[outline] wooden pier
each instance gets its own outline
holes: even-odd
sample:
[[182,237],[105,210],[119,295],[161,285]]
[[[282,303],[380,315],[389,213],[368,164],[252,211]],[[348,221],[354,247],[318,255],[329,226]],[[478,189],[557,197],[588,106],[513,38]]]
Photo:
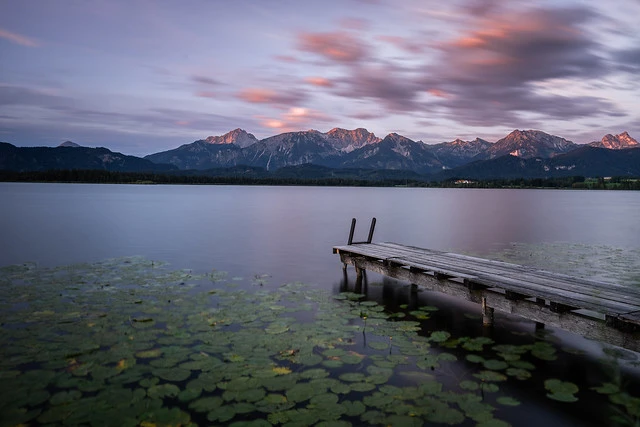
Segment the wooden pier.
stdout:
[[461,298],[482,305],[483,323],[489,327],[493,322],[494,309],[534,321],[538,327],[547,324],[596,340],[640,352],[640,288],[625,287],[621,285],[594,281],[509,263],[391,243],[371,243],[376,222],[375,217],[371,224],[368,240],[363,242],[352,242],[356,222],[353,218],[348,245],[333,247],[333,253],[339,254],[344,267],[354,265],[359,278],[365,269],[408,282],[416,286]]

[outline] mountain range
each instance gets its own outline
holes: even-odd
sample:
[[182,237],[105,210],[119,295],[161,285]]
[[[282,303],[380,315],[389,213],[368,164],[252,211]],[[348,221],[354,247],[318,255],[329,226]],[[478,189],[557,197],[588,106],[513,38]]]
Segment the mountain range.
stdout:
[[[140,158],[112,152],[104,148],[87,148],[68,141],[55,148],[39,147],[19,148],[7,143],[0,143],[0,170],[101,169],[120,171],[164,171],[174,173],[204,171],[215,169],[231,169],[239,167],[260,168],[271,174],[285,167],[286,174],[322,174],[337,170],[382,170],[405,171],[430,179],[441,180],[455,177],[476,179],[512,177],[550,177],[574,175],[589,176],[640,176],[640,144],[626,132],[615,135],[607,134],[601,140],[582,145],[538,130],[516,130],[494,143],[478,138],[468,141],[458,139],[437,144],[427,144],[393,133],[381,138],[362,128],[350,130],[335,128],[325,133],[314,130],[283,133],[260,140],[242,129],[236,129],[221,136],[210,136],[179,147]],[[302,168],[303,165],[313,165],[317,168]]]

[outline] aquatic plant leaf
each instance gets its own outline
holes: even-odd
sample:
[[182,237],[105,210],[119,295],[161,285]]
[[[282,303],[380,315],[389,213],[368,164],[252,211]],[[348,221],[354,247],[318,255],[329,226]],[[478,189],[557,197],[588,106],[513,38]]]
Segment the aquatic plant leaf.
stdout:
[[177,397],[182,402],[188,402],[196,399],[201,396],[202,392],[202,388],[187,388],[180,391]]
[[497,403],[507,406],[517,406],[521,404],[521,402],[516,399],[506,396],[501,396],[496,399]]
[[160,426],[178,426],[187,425],[190,421],[190,415],[178,408],[160,408],[146,412],[143,416],[144,420],[143,422],[151,423],[151,425]]
[[360,392],[367,392],[376,389],[376,384],[375,384],[371,382],[354,382],[349,385],[351,390],[353,391]]
[[618,385],[611,383],[604,383],[602,386],[598,387],[592,387],[591,390],[593,390],[601,394],[606,394],[606,395],[619,393],[621,391]]
[[322,365],[328,368],[338,368],[344,365],[344,364],[341,360],[337,359],[331,359],[327,360],[322,361]]
[[418,310],[413,310],[415,311],[411,311],[408,313],[417,319],[422,320],[426,320],[430,318],[430,316],[428,313]]
[[498,360],[492,359],[490,360],[486,360],[483,362],[483,366],[487,369],[492,370],[502,370],[508,368],[509,365],[506,362]]
[[573,395],[579,391],[578,386],[573,383],[569,382],[564,382],[560,380],[556,379],[549,379],[544,381],[545,388],[550,392],[546,396],[554,400],[565,402],[574,402],[579,400]]
[[156,358],[162,355],[163,350],[160,348],[157,348],[153,349],[140,351],[136,353],[136,357],[141,358]]
[[345,411],[345,415],[353,417],[361,415],[366,411],[366,406],[360,401],[354,401],[346,400],[341,403]]
[[368,342],[367,345],[370,348],[377,350],[384,350],[388,348],[389,347],[388,343],[380,341],[371,341],[373,342]]
[[423,357],[415,363],[418,368],[425,369],[431,369],[440,367],[438,360],[439,360],[437,355],[431,355],[431,354]]
[[486,360],[484,358],[478,355],[474,354],[469,354],[465,357],[469,362],[476,363],[482,363]]
[[459,386],[463,389],[467,390],[474,391],[479,389],[479,385],[477,382],[473,381],[466,380],[460,382]]
[[289,374],[292,372],[291,369],[288,368],[283,366],[274,366],[272,369],[272,371],[278,375],[284,375]]
[[430,381],[420,384],[419,388],[424,394],[431,395],[437,395],[442,391],[443,385],[442,383],[434,381]]
[[431,333],[430,338],[431,341],[441,343],[449,339],[451,335],[449,332],[445,331],[435,331]]
[[49,399],[49,403],[54,406],[59,405],[67,404],[71,402],[79,399],[82,397],[82,393],[77,390],[72,390],[70,391],[63,391],[56,393]]
[[176,385],[167,383],[165,384],[157,385],[150,387],[147,391],[147,395],[152,398],[159,398],[161,399],[165,397],[176,397],[180,393],[180,389]]
[[353,365],[358,364],[363,360],[365,356],[354,352],[350,352],[349,354],[346,354],[340,357],[340,360],[344,363]]
[[158,377],[167,381],[175,382],[179,382],[188,379],[191,375],[191,371],[185,369],[179,368],[159,368],[153,370],[152,373]]
[[509,364],[514,367],[519,369],[530,370],[534,370],[536,366],[529,362],[521,360],[517,360],[515,361],[510,361]]
[[312,397],[310,400],[310,404],[313,405],[325,406],[330,404],[334,404],[338,402],[339,399],[337,395],[332,393],[324,393]]
[[315,379],[324,378],[329,376],[329,372],[324,369],[320,368],[315,368],[313,369],[309,369],[300,373],[300,377],[302,378],[309,379]]
[[193,409],[194,411],[201,412],[209,412],[223,405],[223,401],[222,397],[218,396],[207,396],[209,397],[204,397],[197,399],[193,401],[189,404],[189,408]]
[[357,372],[350,372],[342,374],[338,377],[343,381],[350,382],[357,382],[364,381],[366,378],[364,374]]
[[556,352],[555,348],[550,344],[545,342],[537,341],[533,346],[531,350],[531,354],[535,357],[539,359],[548,361],[552,361],[557,359]]
[[525,380],[531,377],[532,375],[528,370],[516,368],[508,368],[505,372],[507,376],[512,376],[518,379],[519,380]]
[[325,350],[322,354],[326,357],[339,357],[347,353],[346,352],[345,350],[341,348],[330,348]]
[[321,389],[320,390],[312,384],[308,383],[298,383],[285,392],[288,401],[295,402],[302,402],[308,400],[312,397],[325,391]]
[[305,354],[301,354],[297,356],[294,360],[298,363],[307,366],[313,366],[321,363],[323,360],[322,356],[315,354],[311,353],[307,353]]
[[485,370],[474,374],[472,375],[482,381],[493,382],[497,382],[506,381],[507,377],[504,375],[500,373],[494,371],[490,371]]
[[474,338],[467,338],[462,344],[463,348],[469,351],[482,351],[484,345],[493,344],[494,342],[493,340],[487,337],[476,337]]
[[207,414],[207,418],[209,421],[213,421],[226,422],[230,420],[235,417],[236,413],[235,408],[231,405],[227,405],[216,408]]
[[450,353],[443,353],[445,352],[438,354],[437,358],[440,361],[452,362],[457,360],[457,357],[454,355]]
[[431,413],[427,414],[427,419],[432,422],[452,425],[459,424],[463,422],[465,418],[464,414],[460,411],[456,409],[446,406],[437,406],[435,411]]

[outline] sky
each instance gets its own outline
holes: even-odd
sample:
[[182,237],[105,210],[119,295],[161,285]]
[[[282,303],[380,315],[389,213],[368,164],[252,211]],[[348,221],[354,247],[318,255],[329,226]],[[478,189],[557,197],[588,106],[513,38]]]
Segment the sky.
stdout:
[[325,132],[335,127],[350,129],[363,127],[381,137],[393,132],[430,144],[479,137],[494,142],[515,129],[538,129],[582,144],[625,131],[640,140],[640,0],[506,0],[187,0],[0,0],[0,140],[19,146],[56,146],[67,139],[88,147],[102,146],[127,154],[146,156],[240,127],[260,139],[285,132],[313,129]]

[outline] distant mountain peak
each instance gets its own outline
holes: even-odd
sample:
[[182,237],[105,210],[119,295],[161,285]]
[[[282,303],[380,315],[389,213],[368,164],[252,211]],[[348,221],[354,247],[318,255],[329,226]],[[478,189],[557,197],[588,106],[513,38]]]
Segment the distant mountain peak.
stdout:
[[211,136],[207,137],[204,141],[211,144],[234,144],[242,148],[247,147],[259,141],[253,134],[249,133],[244,130],[240,128],[237,128],[223,135],[219,136]]
[[66,141],[57,146],[60,147],[72,147],[76,148],[81,147],[80,145],[71,141]]
[[332,145],[341,151],[347,153],[366,145],[378,143],[382,140],[364,128],[358,128],[351,130],[336,127],[332,129],[325,134],[332,141]]
[[487,149],[485,157],[490,159],[509,154],[515,156],[525,158],[539,157],[544,158],[549,158],[575,149],[577,145],[571,141],[537,130],[520,130],[516,129]]
[[640,145],[640,143],[629,135],[627,131],[625,131],[617,135],[608,134],[603,137],[600,141],[595,141],[587,145],[601,148],[614,149],[622,149],[636,147]]

